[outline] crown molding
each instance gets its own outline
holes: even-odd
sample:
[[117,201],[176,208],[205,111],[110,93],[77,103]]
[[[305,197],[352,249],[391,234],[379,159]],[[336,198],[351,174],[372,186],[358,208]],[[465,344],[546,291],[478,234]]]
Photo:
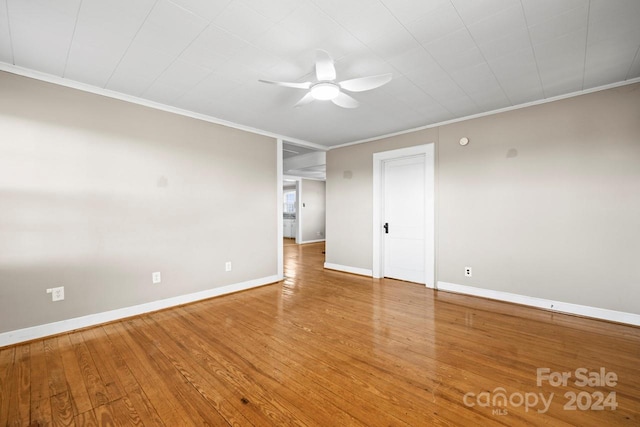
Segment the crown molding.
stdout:
[[469,120],[516,110],[610,89],[633,84],[640,82],[640,77],[548,98],[508,107],[422,126],[405,130],[332,146],[328,146],[282,135],[243,125],[233,122],[152,101],[56,76],[3,62],[0,61],[0,70],[10,73],[70,88],[127,102],[208,122],[260,135],[282,140],[291,144],[323,151],[327,151],[379,140]]
[[17,66],[0,61],[0,71],[4,71],[9,73],[77,90],[127,102],[187,117],[252,133],[277,139],[281,139],[286,142],[301,146],[324,151],[328,150],[327,146],[274,133],[210,116],[171,106],[129,95],[53,75]]
[[432,128],[435,128],[464,121],[516,110],[533,106],[540,105],[587,94],[615,88],[633,84],[640,82],[640,77],[610,84],[587,89],[571,93],[543,99],[490,111],[436,123],[410,129],[387,134],[364,139],[338,145],[330,146],[329,150],[341,148],[380,140]]

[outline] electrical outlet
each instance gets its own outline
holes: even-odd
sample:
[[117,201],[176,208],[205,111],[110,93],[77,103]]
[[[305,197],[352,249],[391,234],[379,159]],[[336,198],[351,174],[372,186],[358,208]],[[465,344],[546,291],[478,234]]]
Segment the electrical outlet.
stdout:
[[152,275],[152,282],[153,284],[157,284],[161,283],[161,273],[159,272],[153,272]]
[[231,261],[227,261],[225,264],[225,271],[228,272],[232,271],[232,265]]
[[465,267],[465,276],[468,277],[472,277],[472,268],[470,267]]
[[52,301],[54,302],[64,300],[64,287],[58,287],[54,288],[50,288],[46,290],[46,292],[51,294],[52,296]]

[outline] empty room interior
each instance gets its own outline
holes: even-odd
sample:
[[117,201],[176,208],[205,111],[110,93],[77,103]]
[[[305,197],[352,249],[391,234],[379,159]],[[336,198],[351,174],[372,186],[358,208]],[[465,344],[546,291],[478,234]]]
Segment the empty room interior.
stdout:
[[99,425],[192,426],[416,426],[451,425],[640,426],[640,0],[0,0],[0,426]]

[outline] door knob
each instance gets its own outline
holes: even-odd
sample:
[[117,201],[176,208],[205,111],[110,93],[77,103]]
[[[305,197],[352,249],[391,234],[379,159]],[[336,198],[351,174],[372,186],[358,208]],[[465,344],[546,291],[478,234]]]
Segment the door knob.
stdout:
[[389,232],[389,224],[387,223],[386,222],[383,226],[383,227],[385,230],[385,234],[388,234]]

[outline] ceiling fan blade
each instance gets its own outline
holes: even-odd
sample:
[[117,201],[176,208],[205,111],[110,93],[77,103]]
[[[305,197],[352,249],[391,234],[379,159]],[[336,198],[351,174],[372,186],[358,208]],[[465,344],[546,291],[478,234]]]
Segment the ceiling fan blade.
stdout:
[[359,78],[352,79],[340,82],[339,85],[342,89],[353,92],[358,92],[365,91],[377,88],[391,81],[392,77],[392,73],[387,73],[389,74],[385,74],[367,77]]
[[271,84],[279,86],[294,88],[301,89],[309,89],[311,86],[311,82],[296,83],[292,82],[281,82],[265,80],[260,79],[259,81],[263,83]]
[[318,81],[330,81],[335,80],[336,76],[336,72],[333,60],[329,54],[325,50],[318,49],[316,52],[316,74]]
[[359,106],[359,102],[347,94],[340,92],[336,98],[332,99],[332,102],[337,105],[343,108],[355,108]]
[[314,100],[314,98],[310,92],[309,92],[294,105],[294,107],[300,107],[305,105],[308,104]]

